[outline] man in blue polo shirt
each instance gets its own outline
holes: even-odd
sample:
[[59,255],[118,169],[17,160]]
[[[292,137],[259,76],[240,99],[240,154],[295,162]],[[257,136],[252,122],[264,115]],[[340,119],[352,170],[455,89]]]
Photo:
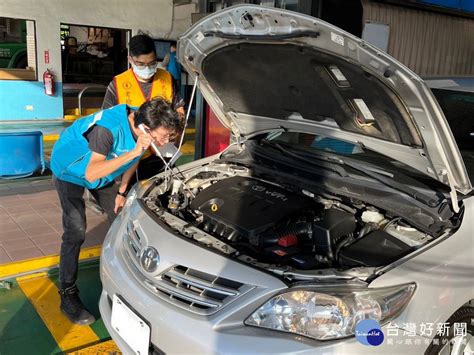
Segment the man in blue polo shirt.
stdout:
[[[124,204],[129,181],[134,174],[140,158],[153,141],[158,147],[172,141],[181,131],[181,119],[168,102],[160,98],[156,98],[143,104],[137,111],[132,111],[125,103],[96,113],[78,120],[63,132],[54,147],[51,158],[51,169],[54,175],[53,180],[58,193],[63,213],[63,230],[59,269],[61,304],[61,311],[74,323],[85,325],[93,323],[96,319],[85,308],[79,297],[79,292],[76,283],[80,248],[85,239],[86,227],[85,202],[83,197],[84,189],[87,188],[107,214],[109,224],[113,221],[117,212]],[[122,176],[118,189],[114,180]]]

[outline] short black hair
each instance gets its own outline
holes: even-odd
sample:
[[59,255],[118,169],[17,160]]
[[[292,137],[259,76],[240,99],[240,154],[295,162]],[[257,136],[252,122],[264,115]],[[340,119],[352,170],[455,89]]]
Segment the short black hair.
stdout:
[[180,133],[183,128],[182,120],[178,113],[175,111],[170,103],[161,97],[156,97],[151,100],[143,103],[135,113],[134,118],[134,124],[136,128],[142,123],[152,130],[159,127],[163,127],[172,131],[175,133]]
[[136,35],[131,38],[129,44],[129,50],[131,56],[138,56],[155,52],[155,45],[153,39],[149,35],[141,33],[141,34]]

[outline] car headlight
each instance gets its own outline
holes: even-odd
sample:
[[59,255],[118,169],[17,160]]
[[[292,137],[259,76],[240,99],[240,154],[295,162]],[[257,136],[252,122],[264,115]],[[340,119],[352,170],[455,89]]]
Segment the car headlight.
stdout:
[[299,289],[279,294],[268,301],[258,309],[246,320],[244,324],[303,335],[319,340],[335,339],[354,335],[356,326],[359,321],[366,319],[373,319],[382,324],[387,322],[399,315],[411,298],[415,289],[415,284],[408,284],[398,286],[373,289],[362,289],[344,290],[336,288],[312,289]]

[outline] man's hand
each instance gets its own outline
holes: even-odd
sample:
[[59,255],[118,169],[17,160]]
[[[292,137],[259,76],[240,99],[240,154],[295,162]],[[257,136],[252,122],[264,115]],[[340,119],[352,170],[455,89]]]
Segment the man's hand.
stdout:
[[140,156],[145,150],[149,148],[152,142],[152,137],[148,134],[143,133],[138,136],[136,144],[134,151],[137,156]]
[[115,200],[115,204],[114,211],[117,215],[119,211],[124,205],[126,200],[126,198],[124,196],[118,195],[117,195]]

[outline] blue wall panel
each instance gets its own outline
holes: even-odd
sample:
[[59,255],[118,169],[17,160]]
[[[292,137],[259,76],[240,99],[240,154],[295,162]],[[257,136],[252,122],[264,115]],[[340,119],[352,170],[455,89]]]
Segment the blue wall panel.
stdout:
[[474,0],[461,0],[461,9],[468,12],[474,12]]
[[22,120],[45,119],[59,119],[63,117],[62,83],[56,83],[56,94],[53,96],[49,96],[44,93],[43,82],[31,81],[0,80],[0,120]]
[[418,0],[418,2],[443,7],[460,11],[469,12],[474,12],[474,0]]
[[418,2],[420,2],[438,6],[449,8],[453,9],[460,10],[460,0],[422,0]]

